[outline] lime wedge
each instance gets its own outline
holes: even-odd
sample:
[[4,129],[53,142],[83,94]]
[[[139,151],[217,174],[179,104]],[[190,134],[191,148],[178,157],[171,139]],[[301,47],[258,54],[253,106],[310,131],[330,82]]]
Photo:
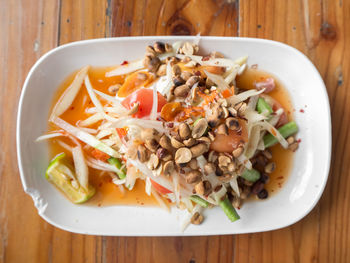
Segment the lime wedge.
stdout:
[[75,174],[69,164],[65,159],[66,155],[65,153],[61,153],[54,158],[50,163],[46,171],[46,177],[48,181],[54,185],[65,194],[68,198],[70,200],[74,203],[78,204],[79,203],[83,203],[90,199],[95,193],[95,189],[90,184],[87,191],[81,186],[76,178]]

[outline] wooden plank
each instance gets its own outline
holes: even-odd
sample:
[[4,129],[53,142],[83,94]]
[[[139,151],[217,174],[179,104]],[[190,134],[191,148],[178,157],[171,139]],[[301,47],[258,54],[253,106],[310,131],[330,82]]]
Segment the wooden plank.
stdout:
[[16,117],[16,106],[24,79],[31,66],[42,54],[56,45],[57,41],[58,1],[7,1],[1,0],[0,5],[0,27],[4,37],[0,38],[0,81],[1,85],[0,92],[0,145],[1,149],[0,160],[0,262],[28,262],[34,258],[36,262],[48,260],[47,253],[41,253],[49,247],[49,243],[39,243],[44,234],[38,230],[49,225],[40,219],[30,197],[23,192],[18,172],[16,153],[15,135],[16,125],[15,121]]
[[109,31],[110,21],[107,15],[109,11],[108,0],[91,0],[87,1],[81,0],[75,1],[61,0],[60,5],[60,20],[58,41],[60,45],[70,42],[95,38],[109,37]]
[[202,35],[233,35],[237,35],[237,22],[238,20],[237,3],[230,4],[225,1],[199,0],[160,1],[156,0],[140,1],[134,0],[130,1],[118,0],[112,0],[111,4],[112,16],[112,36],[119,36],[150,35],[195,35],[199,33]]

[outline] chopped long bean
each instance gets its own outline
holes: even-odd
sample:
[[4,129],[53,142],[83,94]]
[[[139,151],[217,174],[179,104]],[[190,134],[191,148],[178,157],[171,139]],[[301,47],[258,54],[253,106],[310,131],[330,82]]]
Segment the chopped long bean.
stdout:
[[256,182],[259,178],[260,180],[260,175],[259,171],[258,171],[254,169],[245,169],[241,175],[241,177],[242,177],[246,180],[250,182]]
[[[283,137],[286,138],[298,132],[298,128],[297,124],[293,121],[292,121],[288,123],[279,128],[278,130]],[[268,134],[263,137],[265,147],[266,148],[270,147],[274,145],[279,141],[271,134]]]
[[112,157],[108,159],[109,164],[117,166],[115,167],[121,171],[117,172],[118,175],[120,179],[124,179],[126,176],[126,171],[123,167],[123,169],[120,168],[124,165],[122,163],[119,159]]
[[207,201],[196,195],[192,195],[191,197],[190,195],[190,200],[191,200],[196,203],[205,208],[207,208],[209,204]]
[[239,219],[240,219],[240,217],[233,206],[232,205],[228,198],[227,198],[224,200],[219,201],[219,204],[222,209],[230,220],[231,221],[233,222]]
[[263,115],[267,117],[273,112],[273,111],[270,105],[266,102],[264,98],[259,98],[257,104],[257,111],[260,112],[258,113]]

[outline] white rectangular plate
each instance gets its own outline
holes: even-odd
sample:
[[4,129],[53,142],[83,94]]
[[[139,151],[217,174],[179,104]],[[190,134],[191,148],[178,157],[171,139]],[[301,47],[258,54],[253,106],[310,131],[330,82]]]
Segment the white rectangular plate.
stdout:
[[[39,59],[30,71],[24,84],[19,104],[17,123],[17,148],[19,168],[24,191],[32,196],[39,213],[44,219],[55,226],[68,231],[87,234],[121,236],[157,236],[233,234],[266,231],[288,226],[303,218],[316,204],[322,193],[327,180],[331,153],[331,124],[328,98],[324,83],[314,66],[302,53],[287,45],[277,42],[259,39],[245,38],[201,37],[200,47],[203,52],[218,51],[231,58],[237,58],[244,55],[249,55],[248,64],[258,64],[260,68],[270,72],[277,76],[289,91],[296,111],[295,118],[300,128],[298,135],[302,140],[299,149],[296,153],[292,173],[281,191],[264,201],[245,203],[239,212],[242,219],[232,224],[219,208],[210,209],[205,212],[205,221],[199,226],[190,225],[183,234],[179,228],[183,212],[173,208],[170,214],[157,207],[122,206],[98,207],[72,204],[43,177],[50,158],[46,143],[35,143],[35,139],[47,130],[47,119],[52,99],[60,83],[72,72],[86,65],[101,66],[116,65],[125,60],[133,60],[143,57],[146,46],[156,41],[173,42],[181,40],[191,41],[196,37],[133,37],[101,39],[82,41],[64,45],[52,50]],[[306,106],[305,113],[301,114],[297,111]]]

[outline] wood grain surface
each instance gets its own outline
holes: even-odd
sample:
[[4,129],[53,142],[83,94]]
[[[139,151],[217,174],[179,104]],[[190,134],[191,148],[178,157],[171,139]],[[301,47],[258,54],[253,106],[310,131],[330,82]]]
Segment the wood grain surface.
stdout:
[[[21,0],[0,0],[0,29],[2,33],[0,42],[0,262],[220,262],[350,262],[350,143],[349,139],[350,112],[350,0],[167,0]],[[59,45],[77,40],[103,37],[141,35],[193,35],[198,33],[203,35],[256,37],[277,40],[296,47],[311,59],[321,74],[326,84],[331,105],[333,128],[333,153],[331,170],[327,186],[319,204],[304,219],[290,227],[265,233],[206,237],[167,237],[161,238],[109,237],[87,236],[68,233],[51,226],[39,217],[30,197],[23,192],[18,172],[15,147],[16,109],[23,82],[30,68],[41,55]]]

